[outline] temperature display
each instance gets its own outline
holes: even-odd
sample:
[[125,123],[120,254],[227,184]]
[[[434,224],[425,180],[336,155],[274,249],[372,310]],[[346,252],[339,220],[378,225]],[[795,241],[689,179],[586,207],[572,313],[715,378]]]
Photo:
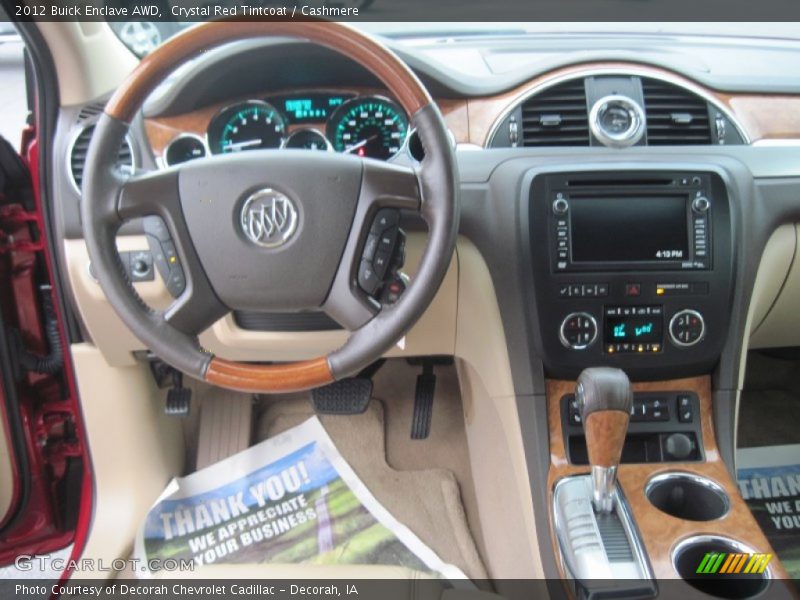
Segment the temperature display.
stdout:
[[661,343],[663,336],[663,317],[659,315],[631,315],[627,316],[606,316],[604,332],[604,344],[636,344]]
[[606,308],[603,342],[608,345],[630,344],[634,345],[643,344],[660,344],[664,334],[664,324],[663,309],[659,306],[621,306]]

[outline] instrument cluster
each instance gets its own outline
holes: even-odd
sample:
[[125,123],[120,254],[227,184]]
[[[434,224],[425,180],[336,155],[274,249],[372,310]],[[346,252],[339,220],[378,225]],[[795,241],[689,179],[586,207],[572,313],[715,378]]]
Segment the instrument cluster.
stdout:
[[387,160],[397,155],[406,143],[409,133],[409,120],[402,108],[392,100],[378,95],[360,96],[350,93],[313,92],[301,94],[284,94],[240,102],[222,108],[211,118],[204,138],[193,134],[182,134],[173,139],[164,150],[163,158],[165,165],[170,166],[205,156],[262,149],[301,149],[355,154],[359,156]]

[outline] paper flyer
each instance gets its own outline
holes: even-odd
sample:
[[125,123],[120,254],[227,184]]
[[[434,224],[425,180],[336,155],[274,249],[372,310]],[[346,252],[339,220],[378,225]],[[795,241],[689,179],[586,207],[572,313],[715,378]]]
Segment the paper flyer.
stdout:
[[800,580],[800,445],[789,445],[740,449],[737,456],[738,467],[737,476],[740,492],[752,511],[756,519],[791,577]]
[[[450,580],[466,579],[465,574],[453,565],[446,564],[412,532],[388,513],[364,485],[339,453],[317,417],[312,417],[300,425],[191,475],[174,479],[150,510],[137,536],[134,555],[146,564],[153,559],[189,559],[199,566],[214,563],[241,563],[374,564],[406,567]],[[145,570],[142,576],[149,577],[153,574]]]

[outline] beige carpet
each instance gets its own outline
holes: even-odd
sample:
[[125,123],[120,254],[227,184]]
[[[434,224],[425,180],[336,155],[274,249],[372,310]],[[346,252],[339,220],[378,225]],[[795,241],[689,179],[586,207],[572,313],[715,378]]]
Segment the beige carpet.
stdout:
[[[372,493],[394,517],[407,526],[445,561],[459,567],[472,579],[486,579],[486,572],[470,532],[456,477],[451,470],[440,468],[425,468],[414,470],[396,470],[387,463],[386,430],[390,439],[399,434],[394,432],[395,427],[386,427],[384,402],[374,399],[363,415],[335,416],[321,415],[320,420],[341,453]],[[302,396],[262,401],[255,432],[257,441],[273,436],[302,422],[314,414],[307,396]],[[422,445],[414,447],[408,429],[405,434],[404,446],[414,448],[413,452],[400,452],[406,462],[432,464],[418,455]]]

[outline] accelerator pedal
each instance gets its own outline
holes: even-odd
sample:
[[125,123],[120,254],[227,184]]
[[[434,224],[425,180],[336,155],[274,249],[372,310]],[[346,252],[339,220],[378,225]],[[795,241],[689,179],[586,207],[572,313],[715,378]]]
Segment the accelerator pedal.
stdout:
[[312,403],[316,412],[321,414],[344,415],[361,414],[366,410],[372,395],[373,385],[371,379],[359,378],[347,378],[313,390],[311,396]]

